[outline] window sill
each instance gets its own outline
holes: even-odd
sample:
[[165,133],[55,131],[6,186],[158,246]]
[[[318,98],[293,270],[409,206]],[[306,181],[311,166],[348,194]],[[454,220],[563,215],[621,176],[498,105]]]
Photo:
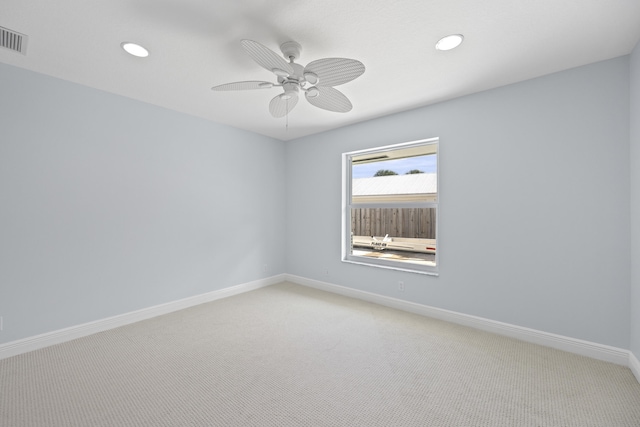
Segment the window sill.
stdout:
[[439,273],[436,269],[422,269],[413,267],[397,265],[377,263],[378,262],[372,262],[368,259],[364,257],[357,257],[351,256],[340,261],[352,264],[368,266],[378,268],[387,269],[412,273],[433,276],[438,277]]

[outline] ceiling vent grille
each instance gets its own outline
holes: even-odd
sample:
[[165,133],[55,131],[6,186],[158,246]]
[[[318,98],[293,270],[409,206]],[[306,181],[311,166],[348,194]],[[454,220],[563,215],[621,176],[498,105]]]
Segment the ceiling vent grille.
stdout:
[[27,36],[8,29],[0,26],[0,47],[6,48],[19,53],[26,55]]

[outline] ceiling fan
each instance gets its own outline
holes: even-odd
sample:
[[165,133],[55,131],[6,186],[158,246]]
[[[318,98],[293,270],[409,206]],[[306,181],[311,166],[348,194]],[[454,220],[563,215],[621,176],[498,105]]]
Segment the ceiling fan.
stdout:
[[363,74],[366,68],[360,61],[344,58],[326,58],[313,61],[305,67],[293,62],[299,58],[301,50],[300,44],[290,41],[283,43],[280,47],[285,59],[270,49],[255,41],[245,39],[240,42],[247,53],[257,64],[277,75],[277,83],[262,81],[243,81],[223,84],[211,88],[215,91],[224,91],[266,89],[274,87],[283,87],[283,93],[278,94],[270,101],[269,110],[273,117],[278,118],[288,115],[297,104],[299,92],[304,92],[306,98],[312,105],[329,111],[345,113],[352,109],[352,105],[348,98],[334,87],[351,81]]

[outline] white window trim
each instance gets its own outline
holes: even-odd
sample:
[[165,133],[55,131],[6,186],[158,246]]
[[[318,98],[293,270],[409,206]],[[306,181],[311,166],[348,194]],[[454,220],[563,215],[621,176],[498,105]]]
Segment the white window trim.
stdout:
[[[370,154],[414,146],[433,144],[438,144],[436,160],[436,172],[439,194],[440,183],[440,172],[439,161],[440,157],[439,138],[432,138],[396,144],[344,153],[342,155],[342,229],[341,258],[342,262],[360,265],[364,265],[387,269],[437,276],[439,275],[439,259],[440,247],[438,242],[439,234],[439,195],[437,202],[409,203],[385,203],[385,207],[393,208],[410,207],[419,207],[436,208],[436,241],[435,266],[428,266],[361,256],[351,254],[351,203],[352,157],[364,154]],[[379,207],[379,204],[365,204],[359,203],[357,207]]]

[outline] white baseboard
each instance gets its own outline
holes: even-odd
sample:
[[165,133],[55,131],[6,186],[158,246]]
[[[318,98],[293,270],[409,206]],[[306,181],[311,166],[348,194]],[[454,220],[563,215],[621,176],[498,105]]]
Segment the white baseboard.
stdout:
[[267,278],[245,283],[195,296],[182,299],[95,321],[14,341],[0,345],[0,360],[9,357],[90,335],[96,333],[144,320],[208,302],[228,297],[279,283],[285,280],[285,275],[281,274]]
[[627,350],[545,332],[433,307],[320,281],[289,274],[282,274],[246,283],[127,313],[3,344],[0,344],[0,359],[2,359],[86,336],[208,302],[228,297],[286,281],[370,302],[404,311],[451,322],[545,346],[629,367],[640,383],[640,363],[634,354]]
[[[370,302],[389,307],[474,328],[549,347],[592,358],[622,365],[629,366],[631,353],[627,350],[536,330],[451,311],[363,291],[298,276],[288,274],[284,275],[287,281],[306,286]],[[636,366],[635,374],[638,379],[640,367]]]
[[629,352],[629,367],[633,373],[636,378],[639,383],[640,381],[640,362],[633,352]]

